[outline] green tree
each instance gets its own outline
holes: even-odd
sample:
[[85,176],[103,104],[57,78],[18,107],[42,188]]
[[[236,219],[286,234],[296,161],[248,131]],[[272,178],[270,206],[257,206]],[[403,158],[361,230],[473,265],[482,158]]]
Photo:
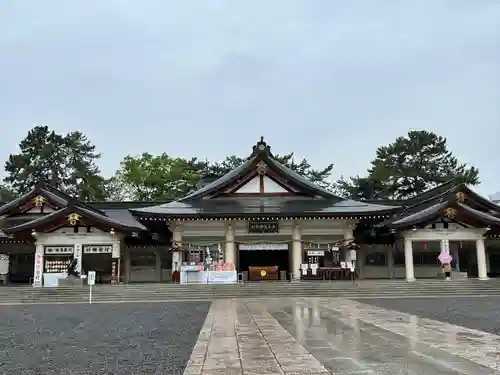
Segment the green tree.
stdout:
[[[221,176],[240,166],[247,159],[232,155],[222,161],[213,163],[195,158],[189,160],[173,157],[166,154],[155,156],[148,153],[144,153],[136,157],[128,156],[121,162],[121,166],[114,177],[108,181],[108,192],[112,200],[120,200],[129,199],[134,200],[167,201],[180,199],[197,189],[203,176]],[[293,153],[283,156],[277,156],[278,160],[300,174],[319,184],[324,187],[329,188],[330,184],[327,179],[333,168],[333,164],[322,170],[314,170],[305,159],[296,164],[293,160]]]
[[10,189],[7,186],[0,184],[0,203],[5,202],[7,202],[13,200],[15,197],[15,193]]
[[468,184],[475,185],[479,183],[479,170],[466,164],[461,164],[448,148],[446,138],[427,131],[410,131],[407,136],[399,137],[391,144],[379,147],[376,152],[376,158],[371,162],[371,166],[366,177],[354,177],[347,181],[343,180],[337,182],[346,195],[350,197],[370,199],[377,198],[390,198],[403,199],[412,197],[452,179],[459,179]]
[[355,176],[346,180],[342,178],[336,182],[338,194],[346,198],[358,199],[380,199],[389,198],[385,186],[380,179],[376,179],[370,176],[366,177]]
[[196,159],[188,160],[181,158],[172,157],[164,153],[158,156],[155,156],[148,153],[144,153],[137,157],[129,156],[125,157],[121,163],[120,167],[112,181],[115,186],[115,195],[119,190],[119,195],[134,200],[156,201],[159,200],[173,200],[178,199],[186,195],[194,189],[200,180],[201,176],[200,172],[206,169],[206,163],[200,162]]
[[15,194],[24,194],[30,191],[40,182],[46,182],[59,189],[81,200],[101,200],[105,198],[105,180],[101,177],[96,163],[100,156],[95,150],[95,146],[81,133],[77,131],[62,135],[57,133],[45,126],[35,126],[19,144],[20,152],[16,154],[11,154],[5,164],[7,176],[4,180]]

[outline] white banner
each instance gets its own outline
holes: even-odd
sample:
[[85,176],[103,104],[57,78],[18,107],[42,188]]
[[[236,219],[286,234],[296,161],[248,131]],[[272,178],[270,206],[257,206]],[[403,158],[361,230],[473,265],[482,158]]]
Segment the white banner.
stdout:
[[445,252],[449,253],[450,251],[450,247],[449,240],[445,239],[446,240],[442,240],[442,245],[441,252]]
[[5,275],[9,273],[10,258],[8,254],[0,254],[0,275]]
[[112,248],[112,258],[120,258],[120,243],[113,243]]
[[237,281],[237,275],[236,271],[209,271],[208,274],[208,283],[221,284],[225,284],[236,283]]
[[113,245],[83,245],[83,253],[88,254],[112,254],[113,250]]
[[239,250],[270,250],[288,250],[289,246],[287,243],[264,243],[262,244],[239,244]]
[[34,287],[38,287],[42,286],[42,278],[43,258],[43,253],[37,251],[35,254],[34,276],[33,281],[33,285]]
[[324,256],[324,251],[307,251],[307,255],[310,256]]
[[75,270],[79,273],[83,272],[82,271],[82,248],[81,244],[75,244],[74,247],[74,257],[77,261],[76,268]]
[[45,254],[56,255],[73,255],[74,253],[74,246],[45,246],[44,248]]

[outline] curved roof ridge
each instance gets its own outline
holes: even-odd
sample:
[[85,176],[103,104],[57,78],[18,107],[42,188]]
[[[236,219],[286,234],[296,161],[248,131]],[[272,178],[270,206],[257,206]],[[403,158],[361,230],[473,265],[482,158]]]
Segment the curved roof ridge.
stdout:
[[260,140],[253,148],[252,154],[242,164],[211,183],[195,191],[180,199],[179,201],[183,201],[192,199],[199,198],[205,194],[208,194],[220,187],[226,186],[235,178],[243,173],[255,163],[260,160],[269,165],[269,167],[274,169],[288,177],[299,185],[310,191],[327,198],[331,198],[339,200],[345,199],[336,195],[332,192],[319,186],[305,177],[297,173],[287,166],[279,162],[271,152],[270,146],[265,142],[262,136]]

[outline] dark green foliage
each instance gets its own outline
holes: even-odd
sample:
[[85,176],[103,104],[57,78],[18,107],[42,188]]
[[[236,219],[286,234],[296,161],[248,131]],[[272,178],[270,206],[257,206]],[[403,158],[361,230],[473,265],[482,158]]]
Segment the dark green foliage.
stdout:
[[59,189],[82,200],[102,200],[106,198],[105,181],[101,176],[96,162],[101,156],[95,152],[95,148],[82,133],[77,131],[62,135],[51,130],[46,126],[35,126],[19,144],[20,152],[16,154],[11,154],[5,164],[5,169],[7,176],[4,180],[16,195],[24,194],[30,191],[40,182],[46,182]]
[[379,147],[376,152],[376,158],[371,162],[371,166],[366,177],[355,177],[348,180],[337,181],[346,196],[362,199],[389,198],[403,199],[412,197],[452,179],[461,179],[465,184],[475,185],[479,184],[478,169],[464,164],[460,164],[457,159],[448,148],[445,138],[428,131],[410,131],[406,137],[398,137],[391,145]]

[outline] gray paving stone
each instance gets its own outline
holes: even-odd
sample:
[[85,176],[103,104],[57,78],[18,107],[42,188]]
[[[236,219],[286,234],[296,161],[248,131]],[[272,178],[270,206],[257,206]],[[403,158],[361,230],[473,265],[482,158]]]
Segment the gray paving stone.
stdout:
[[183,372],[210,306],[210,303],[184,302],[185,303],[137,304],[52,305],[9,306],[0,306],[0,312],[3,322],[0,328],[0,374],[38,375],[91,374],[118,374],[122,375],[153,374],[179,375]]
[[360,299],[358,302],[372,305],[416,315],[474,329],[476,329],[495,334],[500,335],[500,297],[476,298],[470,297],[450,298],[444,297],[442,298],[412,298],[390,299]]

